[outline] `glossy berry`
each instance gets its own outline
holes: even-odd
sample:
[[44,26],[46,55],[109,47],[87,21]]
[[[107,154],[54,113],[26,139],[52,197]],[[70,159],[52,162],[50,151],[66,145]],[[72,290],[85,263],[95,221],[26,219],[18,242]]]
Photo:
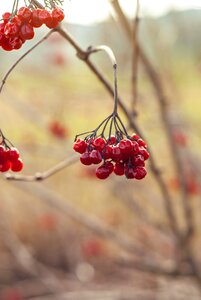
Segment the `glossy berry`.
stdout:
[[11,170],[15,172],[20,172],[21,171],[23,167],[23,163],[21,159],[19,157],[16,161],[12,162],[11,166]]
[[112,150],[112,157],[113,161],[120,161],[122,158],[122,153],[118,145],[116,146],[114,146]]
[[82,164],[87,165],[91,165],[92,163],[90,156],[90,153],[88,152],[83,153],[80,157],[80,160]]
[[16,162],[14,161],[18,160],[19,156],[19,151],[15,148],[14,147],[12,148],[8,151],[8,158],[10,162]]
[[18,35],[20,28],[17,24],[12,22],[9,22],[5,25],[4,30],[4,35],[9,38],[10,37],[14,37]]
[[29,8],[25,7],[22,7],[18,10],[17,15],[17,16],[21,19],[23,23],[27,23],[31,20],[32,16],[32,12]]
[[4,163],[0,164],[0,172],[5,172],[9,171],[11,164],[9,161],[5,161]]
[[77,139],[75,143],[74,142],[74,146],[73,149],[77,152],[81,154],[85,152],[87,148],[87,144],[84,140],[80,139]]
[[43,21],[40,17],[41,9],[35,9],[34,11],[33,9],[32,16],[30,23],[33,27],[37,28],[42,26],[43,25]]
[[41,20],[42,24],[47,24],[52,21],[52,17],[50,12],[45,9],[41,9],[39,12],[39,19]]
[[34,32],[33,27],[29,24],[25,24],[21,27],[20,32],[20,37],[22,37],[22,39],[27,40],[29,40],[33,38],[34,36]]
[[105,139],[104,139],[100,137],[98,138],[96,138],[93,142],[94,147],[98,150],[103,150],[106,144],[106,143]]
[[90,154],[90,158],[92,163],[94,164],[98,164],[102,161],[102,157],[99,151],[97,150],[92,150],[92,152]]
[[106,166],[102,165],[103,166],[98,167],[96,171],[96,174],[97,178],[101,179],[105,179],[109,177],[110,173],[110,169]]
[[116,162],[114,168],[114,173],[119,176],[125,175],[124,174],[124,163],[118,162]]
[[53,20],[57,20],[55,21],[60,22],[64,19],[65,16],[64,13],[61,9],[57,8],[55,8],[54,10],[53,8],[52,15]]
[[143,167],[136,167],[134,173],[135,180],[136,179],[141,180],[142,179],[146,176],[147,172],[145,168]]
[[108,159],[112,158],[112,150],[113,152],[112,148],[113,149],[111,145],[106,145],[102,152],[103,157],[104,159]]
[[135,171],[133,167],[126,166],[125,171],[125,175],[127,179],[134,179],[135,177]]

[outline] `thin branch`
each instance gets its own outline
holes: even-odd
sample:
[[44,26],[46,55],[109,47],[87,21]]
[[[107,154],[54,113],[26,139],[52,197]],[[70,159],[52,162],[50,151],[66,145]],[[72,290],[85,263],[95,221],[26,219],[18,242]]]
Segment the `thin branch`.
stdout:
[[38,172],[34,175],[23,175],[13,174],[9,173],[5,175],[5,177],[7,180],[11,180],[29,182],[38,181],[42,181],[52,176],[73,164],[78,161],[78,159],[77,155],[75,155],[70,157],[69,157],[51,168],[44,172]]
[[18,64],[31,52],[38,46],[48,38],[54,31],[55,30],[52,30],[47,33],[49,34],[47,34],[41,39],[33,46],[20,57],[9,69],[3,78],[2,81],[0,88],[0,93],[1,93],[6,82],[9,76]]

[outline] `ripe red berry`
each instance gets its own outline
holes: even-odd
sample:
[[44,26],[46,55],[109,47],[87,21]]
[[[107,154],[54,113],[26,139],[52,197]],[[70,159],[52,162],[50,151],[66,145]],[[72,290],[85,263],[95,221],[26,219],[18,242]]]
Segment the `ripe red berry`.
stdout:
[[94,164],[98,164],[102,161],[102,157],[99,151],[97,150],[92,150],[92,152],[90,154],[91,162]]
[[11,164],[9,161],[6,161],[2,164],[0,164],[0,172],[5,172],[9,171]]
[[54,10],[53,8],[52,15],[53,20],[57,20],[55,21],[60,22],[64,19],[65,16],[64,13],[61,9],[57,8],[55,8]]
[[43,22],[44,21],[40,19],[40,15],[41,9],[36,9],[32,11],[32,17],[30,21],[30,23],[33,27],[37,28],[41,26],[42,26]]
[[139,138],[137,142],[138,142],[139,146],[142,146],[146,148],[147,146],[145,142],[141,139]]
[[3,19],[5,23],[7,23],[11,17],[11,13],[7,12],[5,12],[2,16]]
[[145,165],[144,160],[145,160],[143,156],[141,155],[137,155],[132,158],[132,162],[134,165],[135,166],[144,166]]
[[23,41],[18,37],[12,37],[14,38],[10,38],[9,41],[9,42],[13,49],[17,50],[21,48],[23,43]]
[[145,168],[143,167],[139,167],[141,166],[137,167],[134,169],[134,175],[135,179],[141,180],[142,179],[146,176],[147,172]]
[[132,142],[128,139],[124,139],[120,141],[119,146],[120,149],[123,154],[131,154],[133,147],[133,146]]
[[33,27],[29,24],[25,24],[21,27],[20,32],[20,37],[22,37],[22,39],[27,40],[29,40],[33,38],[34,36],[34,32]]
[[9,37],[14,37],[18,35],[20,29],[18,25],[17,24],[12,22],[8,22],[5,26],[4,29],[4,33],[6,37],[11,38]]
[[134,134],[131,136],[133,140],[138,140],[139,139],[139,135],[135,134]]
[[105,139],[104,139],[100,137],[99,137],[97,138],[93,141],[93,143],[94,147],[98,150],[103,150],[106,144],[106,143]]
[[10,162],[14,162],[18,160],[19,156],[19,150],[18,152],[17,148],[16,148],[12,147],[14,148],[9,149],[8,154],[8,159]]
[[149,154],[147,150],[143,147],[140,147],[139,149],[140,153],[144,158],[144,160],[147,160],[149,158]]
[[125,175],[124,174],[124,163],[118,162],[116,162],[114,166],[114,173],[119,176]]
[[106,145],[102,152],[103,157],[104,159],[108,159],[112,158],[112,146],[110,145]]
[[105,167],[109,169],[111,175],[111,173],[112,173],[114,169],[114,164],[113,166],[112,162],[106,161],[104,164]]
[[127,166],[125,168],[125,175],[127,179],[134,179],[135,177],[135,169],[131,167]]
[[88,152],[83,153],[80,157],[80,160],[82,164],[87,165],[91,165],[92,163],[90,156],[90,153]]
[[135,141],[132,142],[133,146],[133,154],[139,154],[140,152],[138,143]]
[[73,149],[77,152],[81,154],[85,152],[87,148],[87,144],[84,140],[80,139],[77,139],[75,143],[74,142],[74,146]]
[[97,178],[101,179],[105,179],[109,177],[110,173],[110,168],[109,170],[108,166],[101,165],[103,166],[98,167],[96,171],[96,174]]
[[106,139],[108,140],[108,144],[111,145],[115,145],[117,141],[116,137],[113,135],[111,135],[110,138]]
[[20,172],[23,168],[23,163],[21,159],[19,157],[18,159],[13,162],[12,162],[11,166],[11,170],[15,172]]
[[23,23],[28,23],[31,19],[32,15],[32,11],[28,8],[26,7],[22,7],[18,10],[17,15],[20,19],[21,19]]
[[52,15],[51,18],[45,21],[47,22],[45,23],[48,28],[52,29],[57,27],[59,23],[56,19],[53,19]]
[[1,42],[1,44],[2,48],[6,51],[12,51],[13,49],[12,45],[10,43],[10,39],[7,39],[4,35]]
[[113,161],[120,161],[122,158],[122,154],[120,149],[118,145],[116,147],[115,145],[112,149],[112,157]]
[[52,17],[50,13],[50,12],[45,9],[41,9],[39,12],[39,17],[43,24],[44,24],[48,23],[47,24],[52,21]]

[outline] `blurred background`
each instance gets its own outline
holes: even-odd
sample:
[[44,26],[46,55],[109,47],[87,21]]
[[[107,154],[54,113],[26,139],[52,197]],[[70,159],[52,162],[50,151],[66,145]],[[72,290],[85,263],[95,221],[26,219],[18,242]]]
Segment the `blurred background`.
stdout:
[[[47,299],[99,299],[103,300],[152,299],[201,299],[200,247],[201,243],[200,203],[201,127],[200,123],[201,111],[200,103],[201,91],[201,1],[152,1],[140,0],[138,41],[160,80],[167,102],[163,109],[144,66],[138,54],[137,95],[137,115],[135,119],[149,145],[175,214],[179,232],[184,235],[189,219],[193,220],[194,229],[189,239],[182,242],[172,230],[171,222],[167,216],[167,203],[157,175],[148,162],[148,174],[144,180],[138,182],[115,176],[103,181],[97,180],[94,168],[81,165],[78,161],[45,180],[40,182],[6,181],[3,173],[0,180],[0,300]],[[12,72],[0,95],[1,117],[0,127],[5,135],[20,151],[24,164],[23,175],[33,175],[38,172],[44,172],[73,155],[73,143],[75,135],[95,128],[113,109],[112,99],[105,88],[83,62],[76,57],[76,52],[67,41],[56,32],[24,59]],[[114,5],[115,1],[65,0],[64,7],[66,18],[63,26],[84,50],[89,46],[105,44],[112,48],[117,59],[119,91],[126,107],[130,110],[132,101],[133,49]],[[0,73],[1,79],[16,60],[49,30],[44,27],[37,30],[34,40],[26,43],[21,50],[8,53],[0,49]],[[112,66],[107,57],[101,53],[93,55],[91,59],[112,84]],[[132,31],[136,10],[136,1],[129,0],[118,2]],[[182,167],[183,191],[175,168],[174,148],[178,153]],[[11,9],[12,3],[0,4],[0,14]],[[190,207],[194,217],[184,215],[185,207]],[[120,110],[120,115],[129,129],[129,121]],[[166,124],[171,128],[171,138],[167,133]],[[189,261],[195,260],[194,267]]]

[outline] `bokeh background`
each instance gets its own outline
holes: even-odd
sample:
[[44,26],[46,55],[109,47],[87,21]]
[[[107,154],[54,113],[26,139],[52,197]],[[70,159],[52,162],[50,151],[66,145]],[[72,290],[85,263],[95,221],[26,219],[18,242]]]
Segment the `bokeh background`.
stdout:
[[[77,162],[41,182],[26,182],[6,181],[4,174],[0,179],[0,300],[42,299],[133,299],[201,299],[199,278],[190,273],[187,262],[178,249],[176,240],[170,229],[161,192],[148,165],[148,175],[142,182],[130,181],[113,175],[107,181],[100,181],[95,177],[93,168],[84,166]],[[11,74],[0,95],[1,117],[0,127],[5,135],[19,149],[24,162],[23,175],[33,175],[38,172],[44,172],[58,163],[73,155],[73,142],[76,134],[94,129],[111,111],[113,107],[112,99],[104,87],[82,61],[77,58],[75,51],[56,31],[51,37],[26,57]],[[168,100],[168,109],[171,114],[171,124],[174,129],[174,141],[181,157],[187,197],[193,212],[195,231],[191,238],[191,246],[196,258],[196,266],[200,268],[200,211],[201,207],[200,200],[201,129],[200,122],[201,110],[200,106],[201,86],[201,7],[199,1],[158,1],[140,1],[139,41],[147,56],[158,73]],[[65,1],[66,20],[63,26],[74,38],[84,50],[91,45],[107,45],[113,49],[118,63],[118,81],[119,92],[127,108],[130,109],[132,100],[132,48],[110,3],[106,1],[83,1]],[[185,219],[183,215],[179,181],[175,171],[174,161],[169,145],[169,140],[164,129],[164,121],[151,83],[139,58],[138,71],[138,95],[136,120],[150,146],[171,198],[181,233],[185,228]],[[26,43],[20,51],[10,53],[0,50],[0,74],[2,79],[6,72],[19,57],[46,33],[47,28],[38,29],[34,40]],[[112,84],[112,66],[105,54],[96,54],[91,58]],[[119,1],[132,27],[136,6],[135,1]],[[0,13],[11,8],[11,3],[0,4]],[[176,276],[175,269],[179,260],[183,276]],[[165,270],[160,272],[149,266],[151,262]],[[120,109],[120,114],[128,127],[128,121]],[[148,269],[144,268],[144,263],[148,263]]]

